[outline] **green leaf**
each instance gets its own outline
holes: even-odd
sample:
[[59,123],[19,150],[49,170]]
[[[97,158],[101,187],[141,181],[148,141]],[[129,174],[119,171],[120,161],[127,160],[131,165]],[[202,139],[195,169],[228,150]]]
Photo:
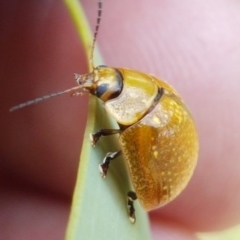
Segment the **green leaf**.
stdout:
[[[136,214],[137,220],[135,224],[131,224],[128,218],[127,205],[127,192],[132,189],[127,170],[125,166],[124,160],[121,156],[112,161],[106,179],[102,179],[98,169],[98,166],[102,161],[107,152],[112,151],[118,151],[120,147],[116,136],[102,137],[95,148],[92,147],[89,138],[89,134],[103,128],[118,128],[117,124],[107,114],[102,104],[95,97],[91,97],[89,104],[89,111],[87,124],[80,159],[80,164],[77,178],[66,236],[67,240],[122,240],[145,240],[150,239],[150,233],[147,213],[141,207],[137,201],[135,202]],[[78,30],[81,39],[89,57],[89,48],[92,43],[92,36],[82,8],[77,0],[64,0],[67,6]],[[94,61],[97,64],[104,64],[100,57],[96,49],[96,57]]]

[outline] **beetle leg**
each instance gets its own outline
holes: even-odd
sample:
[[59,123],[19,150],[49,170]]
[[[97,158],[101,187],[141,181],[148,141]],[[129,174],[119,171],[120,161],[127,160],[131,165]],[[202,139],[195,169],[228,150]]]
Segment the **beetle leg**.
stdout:
[[129,218],[132,223],[135,223],[136,219],[135,215],[134,200],[138,199],[137,198],[137,196],[135,192],[131,191],[129,191],[127,195],[128,196],[127,203],[129,214]]
[[107,153],[104,159],[103,158],[103,163],[101,164],[99,164],[99,169],[102,176],[104,178],[106,177],[110,162],[112,160],[116,158],[123,153],[122,152],[120,149],[120,151],[112,152]]
[[121,133],[122,130],[118,129],[102,129],[100,130],[95,133],[90,134],[90,141],[92,142],[92,146],[95,146],[101,136],[106,136],[115,134],[120,133]]

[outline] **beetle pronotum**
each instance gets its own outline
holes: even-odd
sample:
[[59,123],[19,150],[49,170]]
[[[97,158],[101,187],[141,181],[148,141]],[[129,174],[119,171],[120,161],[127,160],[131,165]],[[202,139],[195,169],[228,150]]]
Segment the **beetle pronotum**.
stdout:
[[116,68],[104,66],[95,67],[93,63],[93,57],[95,44],[101,19],[102,7],[102,1],[98,0],[98,16],[89,60],[93,70],[89,73],[81,75],[76,74],[75,78],[78,85],[72,88],[35,99],[11,108],[10,111],[14,111],[19,109],[68,92],[75,92],[71,95],[76,96],[83,93],[76,90],[83,90],[88,92],[102,100],[107,111],[116,121],[119,125],[119,129],[102,129],[91,135],[92,144],[96,145],[100,137],[115,134],[119,134],[119,141],[121,146],[121,150],[107,153],[103,161],[99,166],[102,177],[106,177],[109,166],[111,161],[122,154],[125,159],[135,192],[131,191],[128,194],[128,199],[129,219],[134,223],[136,219],[133,201],[138,198],[143,208],[147,211],[157,208],[166,204],[176,197],[186,186],[192,174],[196,164],[198,152],[198,141],[197,132],[191,115],[177,92],[167,83],[153,76],[138,71],[122,68]]

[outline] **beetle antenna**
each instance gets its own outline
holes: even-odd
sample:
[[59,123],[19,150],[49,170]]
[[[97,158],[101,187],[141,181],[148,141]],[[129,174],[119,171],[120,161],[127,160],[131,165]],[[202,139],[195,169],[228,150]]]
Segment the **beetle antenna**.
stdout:
[[[75,86],[75,87],[62,91],[43,96],[26,102],[22,103],[11,108],[8,110],[11,112],[21,109],[28,106],[33,105],[38,103],[49,99],[66,93],[76,90],[82,87],[83,86]],[[78,95],[78,93],[75,93],[75,95]]]
[[[26,102],[22,103],[11,108],[10,109],[9,111],[12,112],[23,108],[28,106],[33,105],[38,103],[49,99],[66,93],[76,90],[83,87],[78,85],[78,86],[62,91],[43,96]],[[93,61],[94,54],[94,50],[96,43],[98,33],[100,25],[102,13],[102,0],[98,0],[98,7],[97,20],[94,33],[93,40],[91,48],[90,56],[89,61],[92,68],[92,69],[96,69],[95,68]],[[77,96],[82,93],[75,92],[72,96]],[[76,76],[75,77],[76,79]]]
[[92,68],[93,69],[95,69],[94,62],[93,64],[94,50],[96,42],[99,29],[101,20],[102,12],[102,0],[98,0],[98,7],[97,20],[94,33],[92,46],[91,49],[89,61]]

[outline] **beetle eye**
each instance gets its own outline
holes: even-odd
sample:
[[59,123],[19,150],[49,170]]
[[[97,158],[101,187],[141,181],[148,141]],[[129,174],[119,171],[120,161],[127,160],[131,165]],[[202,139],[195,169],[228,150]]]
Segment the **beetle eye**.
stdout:
[[105,83],[103,83],[97,87],[95,94],[97,97],[101,97],[102,95],[103,94],[108,90],[109,86],[109,84]]

